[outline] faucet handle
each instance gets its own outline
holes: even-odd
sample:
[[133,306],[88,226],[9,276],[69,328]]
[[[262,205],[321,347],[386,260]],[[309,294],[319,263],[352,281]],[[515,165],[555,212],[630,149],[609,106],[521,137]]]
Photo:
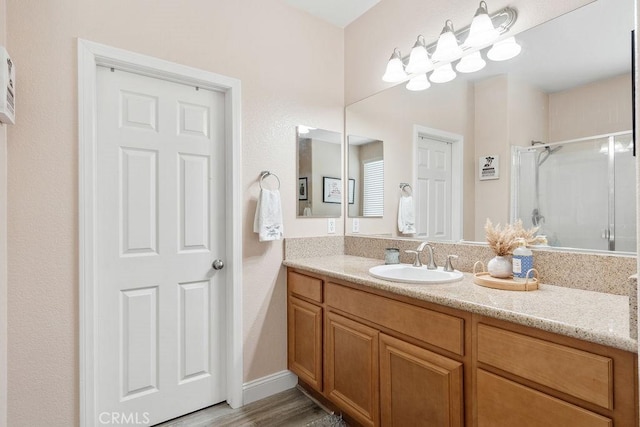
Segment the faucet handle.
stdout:
[[413,264],[414,267],[421,267],[422,265],[420,258],[420,252],[419,252],[415,250],[405,250],[405,254],[406,253],[414,254],[415,256]]
[[452,259],[456,259],[460,258],[456,255],[448,255],[447,258],[446,263],[443,269],[445,271],[449,272],[453,272],[454,270],[454,268],[451,262]]

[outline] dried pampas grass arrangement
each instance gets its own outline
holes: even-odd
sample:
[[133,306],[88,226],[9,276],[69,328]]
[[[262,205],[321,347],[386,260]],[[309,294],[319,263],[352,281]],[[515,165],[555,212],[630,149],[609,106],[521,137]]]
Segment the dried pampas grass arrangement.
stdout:
[[488,218],[485,225],[486,238],[490,247],[497,256],[506,256],[512,254],[514,249],[518,246],[517,239],[524,239],[528,245],[535,244],[540,240],[535,236],[538,226],[527,230],[524,228],[521,220],[517,220],[514,224],[507,224],[503,227],[498,223],[495,227]]

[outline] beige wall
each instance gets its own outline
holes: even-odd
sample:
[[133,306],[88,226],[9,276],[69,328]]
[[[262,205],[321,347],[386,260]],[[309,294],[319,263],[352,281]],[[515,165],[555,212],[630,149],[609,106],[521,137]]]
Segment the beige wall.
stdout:
[[[475,172],[475,194],[476,200],[474,241],[485,241],[484,226],[488,218],[495,224],[499,223],[504,224],[510,221],[511,151],[511,146],[529,146],[532,140],[547,141],[548,117],[548,95],[525,82],[503,75],[478,82],[475,86]],[[479,181],[478,158],[490,155],[499,155],[500,179]]]
[[630,102],[631,84],[631,74],[625,74],[613,78],[585,85],[569,90],[549,95],[549,142],[562,141],[631,130],[632,126],[632,106]]
[[[259,243],[251,229],[260,171],[269,170],[279,175],[285,214],[285,238],[326,234],[326,219],[296,219],[295,125],[300,123],[341,132],[343,125],[343,31],[275,0],[192,0],[184,3],[171,0],[7,0],[8,41],[18,70],[18,124],[9,128],[9,220],[9,389],[8,408],[9,426],[70,426],[79,423],[78,328],[78,229],[77,80],[76,38],[79,37],[241,79],[242,85],[243,185],[237,195],[243,199],[244,380],[248,381],[286,369],[286,294],[281,242]],[[2,218],[2,174],[4,158],[0,150],[0,222]],[[2,281],[0,276],[0,300],[2,304]],[[338,220],[338,234],[343,230]],[[0,239],[5,235],[0,225]]]
[[[6,130],[8,125],[0,125],[0,427],[7,427],[7,385],[8,371],[7,367],[8,319],[7,313],[8,309],[7,286],[7,134]],[[0,0],[0,44],[8,49],[10,56],[12,53],[10,48],[7,44],[7,37],[6,0]]]

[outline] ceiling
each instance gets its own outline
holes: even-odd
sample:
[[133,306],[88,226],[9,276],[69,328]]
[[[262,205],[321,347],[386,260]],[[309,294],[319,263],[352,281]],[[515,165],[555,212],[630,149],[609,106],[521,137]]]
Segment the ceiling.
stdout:
[[344,28],[382,0],[284,0],[290,5],[307,12],[336,26]]

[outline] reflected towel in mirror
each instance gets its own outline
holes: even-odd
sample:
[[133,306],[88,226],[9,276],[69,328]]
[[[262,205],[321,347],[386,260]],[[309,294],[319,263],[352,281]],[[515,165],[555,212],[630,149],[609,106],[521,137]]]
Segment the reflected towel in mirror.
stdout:
[[259,242],[278,240],[282,239],[283,235],[283,226],[281,202],[279,191],[275,190],[262,189],[258,198],[254,222],[254,232],[259,233]]
[[412,196],[408,196],[402,195],[399,202],[398,219],[398,229],[400,233],[405,234],[412,234],[416,233],[415,226],[415,214],[414,209],[413,200]]

